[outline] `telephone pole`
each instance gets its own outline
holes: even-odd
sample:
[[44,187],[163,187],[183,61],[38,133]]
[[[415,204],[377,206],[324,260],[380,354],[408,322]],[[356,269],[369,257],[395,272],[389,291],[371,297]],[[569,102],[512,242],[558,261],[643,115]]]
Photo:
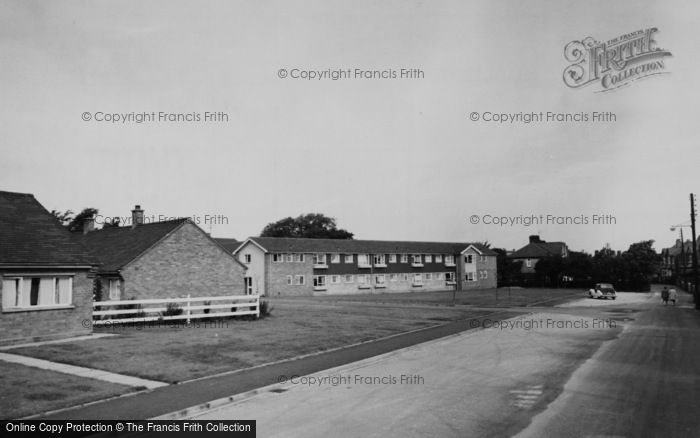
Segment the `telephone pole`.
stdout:
[[700,274],[698,270],[697,242],[696,225],[696,216],[697,214],[695,208],[695,195],[691,193],[690,196],[691,218],[692,240],[692,247],[693,277],[694,289],[693,287],[694,294],[695,308],[700,310]]

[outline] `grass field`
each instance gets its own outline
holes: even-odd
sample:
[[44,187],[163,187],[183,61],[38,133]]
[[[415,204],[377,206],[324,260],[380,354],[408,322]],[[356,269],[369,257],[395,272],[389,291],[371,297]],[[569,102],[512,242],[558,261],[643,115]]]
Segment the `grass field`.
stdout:
[[92,379],[87,379],[51,371],[43,370],[22,365],[0,361],[0,388],[4,388],[0,395],[0,419],[14,419],[42,412],[102,399],[127,393],[133,391],[131,387],[119,385]]

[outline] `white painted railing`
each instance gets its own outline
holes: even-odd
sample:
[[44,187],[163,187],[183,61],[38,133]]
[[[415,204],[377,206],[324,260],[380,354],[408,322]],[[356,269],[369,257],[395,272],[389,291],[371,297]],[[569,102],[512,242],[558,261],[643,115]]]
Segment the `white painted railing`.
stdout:
[[[189,296],[185,298],[151,299],[135,300],[93,301],[93,325],[142,322],[161,320],[186,320],[187,324],[192,319],[215,318],[234,316],[254,315],[257,319],[260,315],[260,295],[249,295],[206,297],[193,297]],[[177,304],[182,310],[182,314],[165,316],[169,303]]]

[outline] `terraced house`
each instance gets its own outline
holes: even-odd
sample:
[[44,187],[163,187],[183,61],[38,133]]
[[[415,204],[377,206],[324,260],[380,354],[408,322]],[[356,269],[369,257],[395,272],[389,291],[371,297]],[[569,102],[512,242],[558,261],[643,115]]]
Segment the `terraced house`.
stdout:
[[239,261],[247,266],[246,283],[250,293],[265,295],[319,295],[365,293],[480,289],[496,287],[496,253],[480,244],[466,243],[317,239],[251,237],[244,241],[234,252]]

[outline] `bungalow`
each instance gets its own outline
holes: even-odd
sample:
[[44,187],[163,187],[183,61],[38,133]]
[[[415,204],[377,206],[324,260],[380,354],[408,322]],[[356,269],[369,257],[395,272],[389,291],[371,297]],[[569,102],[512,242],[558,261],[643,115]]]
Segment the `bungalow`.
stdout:
[[91,333],[93,283],[94,270],[98,262],[85,248],[73,239],[70,232],[30,194],[0,191],[0,293],[2,297],[0,312],[0,344],[11,344],[68,337]]
[[540,239],[539,235],[530,235],[528,244],[509,255],[508,258],[514,261],[522,261],[521,273],[526,274],[534,274],[536,265],[538,261],[545,258],[558,257],[566,258],[570,255],[567,245],[563,242],[546,242]]
[[94,231],[94,220],[87,221],[77,239],[91,251],[101,262],[96,283],[96,301],[113,300],[182,297],[187,295],[198,296],[220,296],[245,294],[244,279],[246,267],[198,226],[188,219],[148,223],[144,223],[144,211],[137,205],[132,211],[132,220],[129,226],[104,228]]
[[264,295],[317,295],[386,292],[399,292],[435,290],[460,290],[490,288],[496,287],[496,253],[480,244],[472,243],[454,243],[321,239],[250,237],[233,252],[248,268],[246,283],[249,292]]

